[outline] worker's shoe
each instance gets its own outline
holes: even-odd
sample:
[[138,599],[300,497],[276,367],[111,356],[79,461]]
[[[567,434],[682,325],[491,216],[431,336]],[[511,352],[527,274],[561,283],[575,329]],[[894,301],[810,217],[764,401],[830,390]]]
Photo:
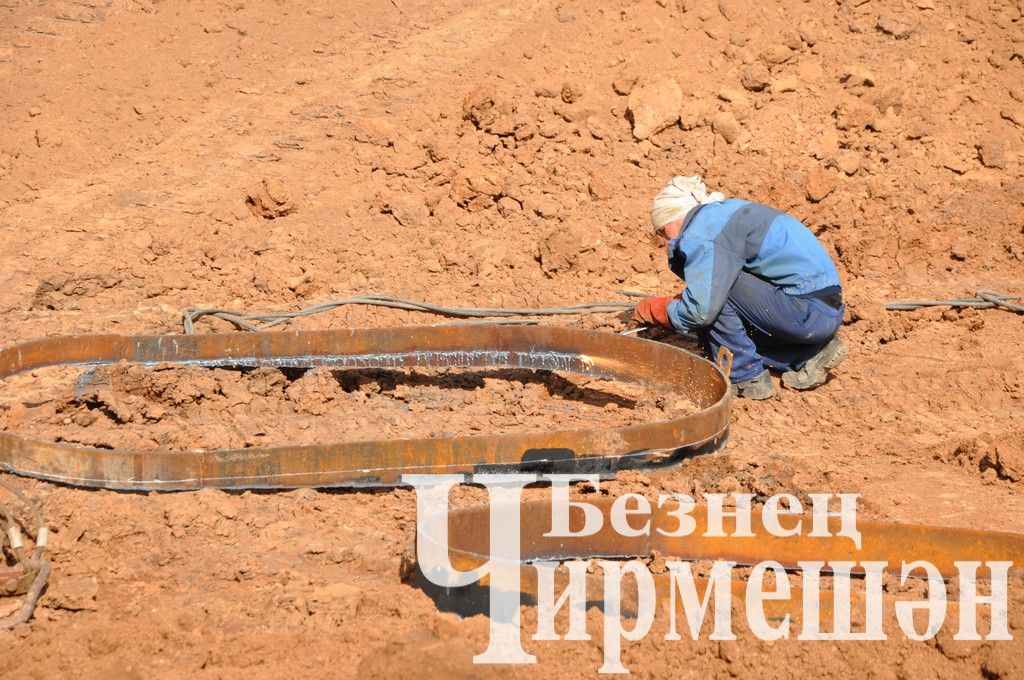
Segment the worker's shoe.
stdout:
[[762,371],[758,376],[748,380],[731,384],[729,390],[731,395],[746,398],[757,400],[769,399],[774,393],[775,389],[768,369]]
[[847,345],[836,336],[819,352],[814,356],[798,371],[787,371],[782,374],[782,382],[788,388],[798,390],[807,390],[815,388],[821,385],[827,380],[828,370],[836,367],[848,356],[849,352]]

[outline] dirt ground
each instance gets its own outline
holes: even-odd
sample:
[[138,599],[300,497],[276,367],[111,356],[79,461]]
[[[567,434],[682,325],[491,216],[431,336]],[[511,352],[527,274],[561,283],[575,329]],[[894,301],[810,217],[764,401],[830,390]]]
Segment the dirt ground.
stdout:
[[698,408],[688,399],[662,394],[643,386],[553,371],[501,369],[461,370],[446,369],[286,370],[270,367],[244,370],[167,365],[151,368],[124,362],[85,370],[61,366],[0,381],[0,386],[13,403],[0,417],[0,429],[18,432],[21,436],[103,448],[182,451],[367,440],[532,432],[594,428],[595,420],[609,428],[669,419],[697,412]]
[[[1024,533],[1024,363],[1021,316],[998,310],[885,312],[892,299],[961,297],[983,288],[1024,296],[1024,4],[1017,0],[572,1],[163,2],[147,0],[0,3],[0,344],[65,333],[179,333],[185,305],[289,310],[333,297],[375,292],[449,305],[530,307],[613,299],[621,288],[674,294],[677,285],[646,237],[649,198],[673,174],[702,174],[712,188],[786,209],[812,228],[837,260],[849,307],[842,334],[853,350],[832,381],[811,393],[782,392],[769,402],[735,402],[728,449],[659,475],[628,475],[608,488],[861,492],[867,518]],[[130,494],[78,490],[7,477],[40,501],[53,527],[54,575],[31,624],[0,633],[0,677],[291,677],[582,676],[600,666],[601,643],[527,643],[540,665],[523,668],[474,668],[469,660],[486,646],[486,618],[446,615],[398,577],[416,525],[412,491]],[[1012,609],[1015,643],[956,643],[947,636],[928,643],[761,643],[747,635],[732,643],[646,641],[628,646],[623,661],[637,677],[1024,677],[1024,610]],[[362,307],[302,319],[294,329],[432,323],[432,316]],[[0,415],[7,426],[33,405],[5,390]],[[606,315],[560,322],[621,331],[622,318]],[[485,391],[473,403],[485,415],[506,397]],[[275,403],[320,408],[314,391]],[[202,435],[177,432],[178,446],[199,446]],[[203,320],[198,331],[230,330],[224,322]],[[259,412],[243,409],[224,418],[258,420]]]

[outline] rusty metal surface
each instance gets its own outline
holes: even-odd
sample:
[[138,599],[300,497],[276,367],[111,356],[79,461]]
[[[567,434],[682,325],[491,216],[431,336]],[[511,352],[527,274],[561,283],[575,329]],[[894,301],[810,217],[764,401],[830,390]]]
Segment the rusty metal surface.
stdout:
[[[735,537],[735,519],[724,517],[722,537],[705,537],[708,526],[707,507],[699,505],[687,514],[694,519],[693,533],[684,537],[666,537],[657,532],[675,533],[679,522],[672,515],[679,505],[670,501],[661,508],[651,508],[649,534],[626,538],[614,530],[609,519],[614,497],[582,498],[602,511],[603,521],[598,533],[578,538],[545,537],[551,530],[551,504],[547,501],[528,501],[519,505],[521,540],[520,589],[526,602],[537,601],[537,572],[529,564],[536,561],[559,562],[577,560],[646,558],[657,554],[666,560],[695,561],[727,560],[746,567],[773,560],[788,570],[799,570],[799,562],[887,562],[886,572],[899,574],[903,561],[929,561],[946,579],[958,575],[954,561],[1011,561],[1015,565],[1024,564],[1024,535],[996,532],[864,521],[856,522],[863,541],[859,550],[850,539],[836,535],[841,527],[838,518],[829,519],[829,536],[810,537],[811,515],[784,516],[780,523],[788,529],[802,519],[804,534],[777,538],[766,529],[756,508],[751,515],[751,537]],[[489,506],[479,505],[448,512],[449,559],[455,570],[466,571],[482,566],[489,558]],[[484,575],[478,584],[458,589],[436,589],[416,570],[411,571],[406,580],[425,591],[446,608],[467,615],[486,612],[488,576]],[[774,620],[787,616],[799,622],[804,594],[798,587],[793,587],[787,600],[764,602],[766,615]],[[588,603],[602,603],[604,595],[602,578],[588,573],[586,589]],[[667,604],[670,598],[670,573],[653,573],[658,603]],[[822,621],[832,620],[833,594],[825,583],[818,594]],[[622,603],[623,611],[634,611],[635,593],[625,589]],[[558,569],[555,580],[557,593],[567,584],[567,570]],[[570,513],[571,530],[582,530],[582,513]],[[733,594],[742,598],[745,586],[741,578],[732,580]],[[854,590],[850,596],[853,603],[863,603],[864,593]],[[693,578],[701,593],[708,585],[707,578]],[[631,521],[633,527],[641,526],[648,516],[642,514]],[[829,574],[827,563],[821,573]],[[864,572],[855,567],[850,573]],[[432,528],[427,535],[437,535]]]
[[190,452],[110,450],[30,440],[9,432],[0,432],[0,470],[73,485],[128,490],[179,490],[205,488],[268,488],[388,486],[398,484],[402,473],[467,473],[508,470],[613,472],[621,468],[671,464],[687,454],[717,449],[727,437],[729,400],[725,376],[712,363],[680,348],[631,337],[547,326],[513,327],[481,325],[269,333],[145,336],[91,335],[58,337],[30,341],[0,350],[0,378],[52,365],[94,365],[125,361],[150,364],[165,362],[191,365],[368,368],[429,367],[498,367],[558,370],[642,384],[690,399],[701,411],[670,420],[619,428],[494,435],[351,442]]
[[[546,501],[528,501],[521,504],[521,553],[523,561],[550,560],[558,561],[596,557],[625,558],[649,556],[656,551],[667,559],[696,560],[729,560],[741,565],[752,565],[771,559],[788,568],[797,568],[800,561],[883,561],[898,573],[902,560],[922,560],[932,563],[945,578],[956,575],[955,561],[988,561],[1009,560],[1024,565],[1024,535],[908,524],[893,524],[858,520],[857,527],[863,540],[859,549],[849,538],[838,536],[840,522],[838,518],[829,518],[829,536],[809,537],[811,515],[782,516],[780,522],[787,529],[802,521],[803,534],[793,536],[775,536],[766,529],[757,510],[751,512],[751,537],[735,536],[735,518],[723,517],[724,537],[705,537],[708,525],[706,506],[698,505],[688,516],[694,518],[694,532],[682,537],[665,537],[658,530],[673,534],[678,528],[678,520],[673,516],[679,505],[673,500],[659,508],[652,508],[650,532],[638,537],[623,537],[612,528],[609,515],[614,498],[602,497],[588,502],[602,510],[604,520],[600,532],[581,538],[561,538],[544,536],[551,530],[551,504]],[[478,565],[487,559],[489,540],[489,518],[487,505],[450,511],[449,517],[450,548],[453,564]],[[575,532],[582,528],[582,513],[572,513],[570,525]],[[646,515],[633,520],[636,527],[643,523]]]

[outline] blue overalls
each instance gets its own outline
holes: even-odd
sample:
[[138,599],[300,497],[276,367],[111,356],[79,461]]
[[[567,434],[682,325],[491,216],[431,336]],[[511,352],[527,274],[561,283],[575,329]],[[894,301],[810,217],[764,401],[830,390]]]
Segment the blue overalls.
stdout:
[[694,207],[685,217],[680,238],[668,241],[669,268],[687,283],[680,299],[669,303],[668,316],[675,329],[696,333],[713,357],[722,345],[733,351],[732,383],[753,379],[766,368],[782,371],[798,370],[836,335],[844,314],[841,286],[835,264],[812,232],[795,218],[764,205],[737,198]]

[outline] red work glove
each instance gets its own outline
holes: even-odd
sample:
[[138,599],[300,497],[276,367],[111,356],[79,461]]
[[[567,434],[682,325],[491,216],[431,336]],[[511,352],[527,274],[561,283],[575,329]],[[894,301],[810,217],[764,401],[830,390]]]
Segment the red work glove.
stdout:
[[676,298],[670,297],[651,297],[644,298],[637,304],[631,321],[636,325],[655,325],[670,329],[673,328],[668,316],[668,304]]

